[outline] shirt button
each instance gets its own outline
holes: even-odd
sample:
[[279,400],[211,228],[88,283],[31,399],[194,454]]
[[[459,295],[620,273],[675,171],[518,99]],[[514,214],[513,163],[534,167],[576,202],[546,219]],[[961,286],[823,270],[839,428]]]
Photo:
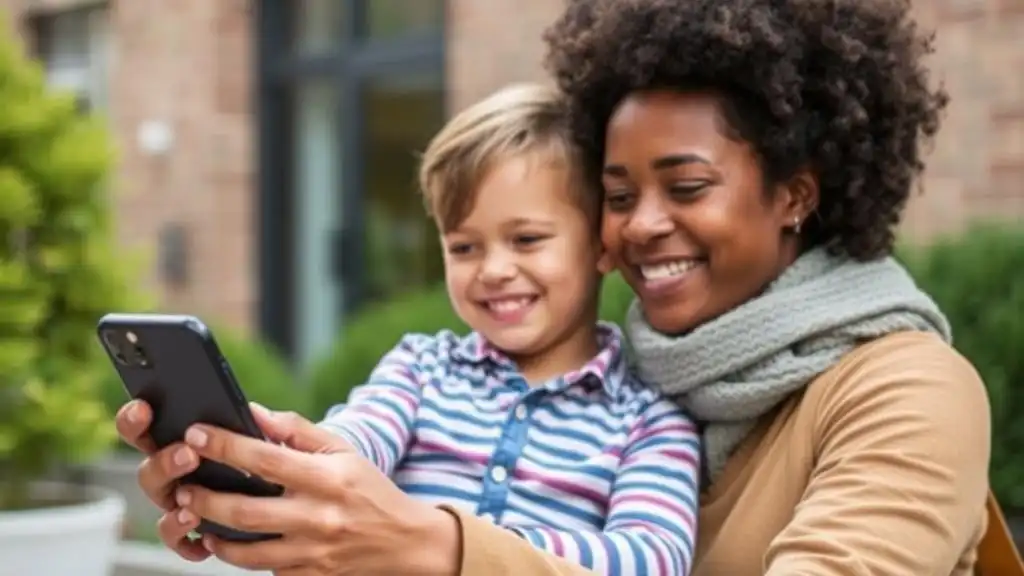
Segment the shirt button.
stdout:
[[515,410],[515,415],[516,419],[521,421],[526,419],[528,415],[528,410],[526,406],[520,403]]
[[503,466],[497,466],[491,469],[490,474],[492,480],[497,483],[503,483],[507,479],[508,475],[507,471]]

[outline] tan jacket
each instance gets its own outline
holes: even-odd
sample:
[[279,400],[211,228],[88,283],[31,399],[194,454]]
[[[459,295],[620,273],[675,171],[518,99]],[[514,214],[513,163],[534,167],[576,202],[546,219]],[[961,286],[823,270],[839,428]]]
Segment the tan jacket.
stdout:
[[[966,576],[972,573],[977,545],[984,532],[990,446],[990,409],[984,385],[970,363],[938,338],[922,333],[900,333],[862,345],[809,385],[805,392],[787,401],[741,445],[716,483],[702,496],[695,576]],[[461,576],[572,576],[590,573],[538,550],[511,533],[464,513],[459,513],[464,549]]]

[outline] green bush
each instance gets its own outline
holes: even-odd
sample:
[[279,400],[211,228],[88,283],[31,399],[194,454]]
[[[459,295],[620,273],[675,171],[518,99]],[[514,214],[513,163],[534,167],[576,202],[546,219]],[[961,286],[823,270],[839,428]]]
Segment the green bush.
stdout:
[[444,329],[450,329],[458,333],[466,333],[468,329],[453,311],[445,287],[441,285],[424,291],[408,294],[387,302],[368,306],[347,320],[337,340],[327,354],[315,363],[310,373],[310,389],[313,413],[320,417],[333,405],[345,401],[351,389],[364,382],[383,355],[395,346],[404,334],[415,332],[432,334]]
[[901,251],[901,257],[921,288],[930,294],[948,317],[952,326],[955,347],[974,364],[986,384],[992,406],[993,432],[991,483],[1001,503],[1007,508],[1024,510],[1024,357],[1021,353],[1024,348],[1024,228],[979,223],[959,236],[943,239],[927,247]]
[[633,292],[621,275],[616,272],[607,276],[603,282],[600,300],[599,317],[603,320],[623,325],[629,306],[635,297]]
[[[292,373],[288,363],[276,349],[260,340],[242,337],[235,331],[221,326],[213,329],[219,347],[230,365],[235,376],[247,399],[277,410],[286,410],[298,412],[310,418],[317,416],[310,411],[309,389],[299,383]],[[128,399],[120,379],[111,365],[105,374],[103,387],[103,400],[109,413],[115,413]],[[127,445],[119,444],[119,449],[132,450]]]
[[0,508],[26,505],[28,483],[58,463],[89,458],[115,442],[115,432],[101,400],[101,381],[108,361],[95,335],[96,322],[106,311],[136,308],[141,302],[131,288],[130,267],[116,248],[106,178],[114,160],[113,146],[103,122],[78,112],[73,96],[48,92],[40,66],[26,59],[9,32],[8,23],[0,21],[0,216],[0,320]]

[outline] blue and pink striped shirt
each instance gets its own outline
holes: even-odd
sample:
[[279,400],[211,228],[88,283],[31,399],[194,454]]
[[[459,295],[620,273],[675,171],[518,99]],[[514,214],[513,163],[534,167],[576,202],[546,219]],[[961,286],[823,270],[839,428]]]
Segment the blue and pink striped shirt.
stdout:
[[462,338],[450,332],[408,335],[384,357],[365,384],[353,390],[346,404],[331,409],[322,425],[343,437],[409,494],[417,498],[470,511],[516,533],[542,549],[608,575],[688,575],[693,558],[698,505],[699,441],[695,424],[676,407],[630,375],[622,350],[622,337],[616,326],[601,324],[601,352],[580,370],[532,387],[526,383],[513,362],[474,333]]

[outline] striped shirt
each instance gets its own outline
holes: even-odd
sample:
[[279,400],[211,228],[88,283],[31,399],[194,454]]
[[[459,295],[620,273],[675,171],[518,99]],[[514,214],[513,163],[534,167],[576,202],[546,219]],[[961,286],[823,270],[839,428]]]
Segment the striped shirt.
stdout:
[[621,350],[621,335],[616,326],[601,324],[601,352],[579,370],[531,388],[511,361],[475,333],[463,338],[445,330],[435,335],[409,334],[381,360],[366,384],[352,390],[347,405],[332,407],[322,425],[343,437],[407,493],[419,499],[468,510],[515,532],[542,549],[607,575],[688,575],[692,561],[696,529],[699,459],[698,435],[693,421],[630,374]]

